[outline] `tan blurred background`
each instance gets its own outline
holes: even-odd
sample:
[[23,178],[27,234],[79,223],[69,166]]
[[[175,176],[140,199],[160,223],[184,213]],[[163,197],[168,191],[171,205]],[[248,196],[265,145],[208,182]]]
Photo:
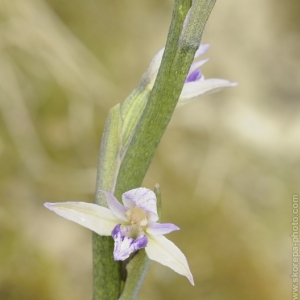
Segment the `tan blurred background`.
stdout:
[[[186,279],[163,266],[153,263],[139,297],[144,300],[186,299],[221,300],[273,300],[292,299],[291,265],[292,257],[291,225],[292,217],[292,195],[300,193],[300,86],[300,33],[300,1],[260,0],[218,0],[203,36],[203,42],[212,44],[207,56],[212,59],[201,69],[207,77],[225,78],[240,83],[237,88],[204,97],[176,111],[169,127],[166,132],[143,185],[150,188],[159,182],[163,192],[163,221],[177,224],[181,230],[168,236],[186,253],[195,281],[195,287],[190,286]],[[1,0],[0,5],[0,221],[0,300],[70,300],[91,299],[92,282],[91,239],[90,231],[56,216],[45,209],[42,203],[72,200],[93,201],[98,151],[103,125],[109,108],[125,99],[138,82],[155,52],[164,45],[172,12],[173,0],[76,0],[70,1],[48,0]]]

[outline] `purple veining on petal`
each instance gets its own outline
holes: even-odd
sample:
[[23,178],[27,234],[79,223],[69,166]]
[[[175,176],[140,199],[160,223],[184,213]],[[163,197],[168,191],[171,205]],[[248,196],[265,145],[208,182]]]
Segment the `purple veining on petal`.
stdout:
[[161,223],[149,222],[146,230],[147,232],[148,233],[152,235],[163,235],[172,232],[176,230],[180,230],[181,229],[177,226],[171,223]]
[[128,193],[131,191],[129,191],[122,194],[122,201],[125,207],[126,206],[128,208],[133,208],[135,205],[136,207],[136,205],[132,198],[133,198],[131,194],[132,193]]
[[133,253],[138,250],[147,246],[148,240],[146,236],[144,235],[140,235],[135,239],[129,237],[125,234],[129,231],[128,230],[127,228],[121,229],[121,224],[118,224],[112,231],[112,236],[114,239],[114,260],[117,261],[121,260],[122,261],[128,258],[131,253]]
[[191,82],[198,81],[202,76],[202,74],[200,70],[198,69],[195,70],[188,74],[188,75],[185,81],[187,84],[187,82]]
[[156,197],[154,192],[146,188],[137,188],[126,192],[122,195],[122,199],[125,206],[130,207],[132,207],[133,203],[137,206],[141,208],[146,211],[148,216],[151,221],[156,221],[158,220],[157,209],[157,204]]

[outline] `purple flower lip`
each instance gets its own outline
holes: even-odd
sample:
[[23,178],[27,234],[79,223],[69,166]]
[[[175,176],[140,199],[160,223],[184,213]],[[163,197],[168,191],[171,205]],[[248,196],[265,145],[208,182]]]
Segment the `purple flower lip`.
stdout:
[[202,74],[200,70],[197,69],[193,71],[189,74],[188,75],[185,81],[185,83],[190,82],[192,82],[200,80],[202,76]]
[[131,238],[126,234],[130,233],[130,228],[128,233],[126,227],[123,231],[121,228],[121,224],[119,224],[113,229],[112,233],[112,237],[113,237],[115,242],[114,247],[114,253],[113,251],[114,260],[119,261],[119,260],[123,261],[129,257],[131,253],[133,253],[140,249],[145,248],[147,245],[148,241],[147,237],[143,234],[137,236],[137,238]]

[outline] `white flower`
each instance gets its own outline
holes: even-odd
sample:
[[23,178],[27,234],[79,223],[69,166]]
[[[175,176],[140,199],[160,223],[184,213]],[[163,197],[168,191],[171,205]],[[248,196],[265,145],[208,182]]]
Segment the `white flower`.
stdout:
[[[189,102],[200,96],[210,93],[217,92],[226,88],[238,86],[234,81],[233,83],[227,80],[214,78],[210,79],[206,79],[202,73],[199,69],[202,65],[206,63],[209,59],[206,59],[198,61],[194,61],[191,66],[183,87],[178,103],[178,107]],[[164,51],[164,47],[156,53],[143,77],[142,81],[148,84],[152,88],[158,72],[162,59]],[[201,44],[195,54],[195,59],[206,52],[209,48],[209,44]]]
[[158,218],[157,209],[157,201],[154,192],[145,188],[137,188],[124,193],[122,196],[123,206],[110,192],[102,191],[106,199],[109,209],[95,204],[80,202],[46,203],[44,204],[48,209],[65,218],[92,230],[100,235],[108,236],[111,235],[114,239],[115,243],[113,256],[115,260],[125,260],[132,253],[144,247],[149,258],[169,267],[178,273],[187,277],[190,282],[194,285],[193,277],[190,271],[186,258],[179,248],[172,242],[163,236],[163,235],[179,229],[176,225],[169,223],[157,223]]

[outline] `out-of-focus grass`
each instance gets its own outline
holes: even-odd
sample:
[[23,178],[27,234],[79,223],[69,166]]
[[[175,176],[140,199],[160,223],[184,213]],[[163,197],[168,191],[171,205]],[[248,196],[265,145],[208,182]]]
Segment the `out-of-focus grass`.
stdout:
[[[220,77],[239,82],[239,88],[208,96],[176,111],[145,180],[145,186],[150,187],[159,181],[163,194],[163,221],[177,223],[182,230],[169,236],[187,255],[197,286],[190,287],[187,280],[164,267],[153,263],[139,299],[207,299],[283,300],[291,295],[291,278],[292,244],[290,240],[292,215],[292,194],[299,194],[300,112],[299,33],[300,21],[294,16],[300,3],[265,0],[247,1],[218,1],[208,24],[202,41],[212,44],[208,56],[213,59],[202,69],[207,77]],[[172,9],[172,1],[100,1],[72,1],[2,0],[0,8],[0,215],[0,299],[13,300],[25,299],[74,300],[91,298],[91,235],[89,231],[57,217],[44,209],[43,202],[73,200],[92,201],[95,181],[98,150],[102,129],[108,109],[125,98],[137,83],[152,56],[165,42]]]

